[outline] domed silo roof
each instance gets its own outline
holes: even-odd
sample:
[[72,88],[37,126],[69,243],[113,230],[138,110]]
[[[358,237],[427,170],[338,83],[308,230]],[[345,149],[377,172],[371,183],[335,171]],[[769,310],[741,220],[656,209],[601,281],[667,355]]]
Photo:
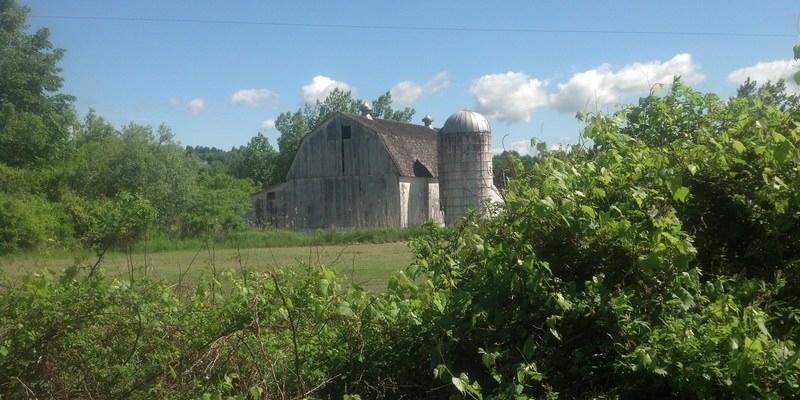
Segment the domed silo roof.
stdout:
[[439,132],[440,134],[461,133],[476,133],[491,132],[491,128],[487,119],[481,114],[475,111],[467,110],[463,110],[455,113],[448,118]]

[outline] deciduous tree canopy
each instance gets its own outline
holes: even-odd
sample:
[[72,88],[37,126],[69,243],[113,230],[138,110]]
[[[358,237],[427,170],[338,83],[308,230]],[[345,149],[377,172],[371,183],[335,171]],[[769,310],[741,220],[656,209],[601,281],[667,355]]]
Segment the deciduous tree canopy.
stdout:
[[13,0],[1,0],[0,5],[0,162],[13,167],[36,166],[64,156],[71,129],[76,119],[72,107],[73,97],[59,93],[63,81],[59,74],[62,70],[57,66],[65,51],[54,47],[50,41],[50,31],[44,27],[31,34],[26,32],[29,8],[18,4]]

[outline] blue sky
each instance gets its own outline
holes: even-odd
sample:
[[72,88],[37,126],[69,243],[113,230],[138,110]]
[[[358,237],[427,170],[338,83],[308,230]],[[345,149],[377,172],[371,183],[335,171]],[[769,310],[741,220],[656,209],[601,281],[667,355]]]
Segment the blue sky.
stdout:
[[697,89],[730,97],[747,75],[761,82],[791,75],[798,65],[790,58],[800,32],[800,3],[796,1],[506,1],[502,2],[452,1],[357,2],[351,1],[183,1],[19,0],[30,7],[30,28],[49,27],[55,45],[68,50],[61,65],[65,82],[62,92],[77,96],[76,107],[82,116],[91,108],[118,127],[133,122],[150,125],[167,124],[182,144],[227,148],[244,145],[260,131],[275,144],[278,133],[272,124],[281,111],[294,111],[337,87],[353,90],[357,97],[370,101],[390,89],[397,107],[415,107],[414,124],[430,113],[438,127],[455,111],[473,108],[488,117],[493,129],[493,147],[524,151],[533,136],[552,145],[576,143],[582,125],[573,118],[577,111],[610,111],[621,103],[635,102],[657,83],[670,83],[676,73]]

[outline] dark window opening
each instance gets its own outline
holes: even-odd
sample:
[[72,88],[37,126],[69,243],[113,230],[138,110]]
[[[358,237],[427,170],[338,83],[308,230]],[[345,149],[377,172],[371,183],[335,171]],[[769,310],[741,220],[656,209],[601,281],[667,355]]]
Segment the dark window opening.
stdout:
[[345,153],[344,142],[346,140],[351,140],[351,127],[342,125],[342,131],[341,154],[341,158],[342,176],[346,175]]
[[433,176],[429,169],[423,164],[418,160],[415,160],[413,167],[414,176],[419,177],[431,177]]

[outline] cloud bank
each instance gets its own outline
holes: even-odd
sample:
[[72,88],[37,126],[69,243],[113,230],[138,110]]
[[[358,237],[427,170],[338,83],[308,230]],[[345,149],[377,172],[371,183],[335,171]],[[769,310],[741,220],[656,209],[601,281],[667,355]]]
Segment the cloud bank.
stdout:
[[759,84],[764,84],[768,81],[776,81],[783,79],[787,82],[786,87],[788,92],[796,93],[800,93],[800,86],[794,84],[793,76],[799,68],[797,64],[794,60],[778,60],[769,62],[760,62],[754,65],[737,69],[729,73],[728,78],[729,81],[740,84],[744,83],[748,77],[752,80],[754,80]]
[[354,89],[348,84],[341,81],[337,81],[322,75],[316,75],[310,83],[302,87],[303,97],[306,104],[315,104],[317,100],[322,101],[335,89],[338,88],[345,91]]
[[655,84],[670,84],[676,75],[680,75],[683,81],[692,84],[702,81],[704,76],[690,54],[682,53],[665,62],[657,61],[632,63],[616,69],[609,64],[602,64],[594,68],[576,73],[565,83],[559,83],[555,92],[547,93],[548,81],[532,77],[523,72],[513,71],[482,76],[473,83],[469,90],[476,102],[476,109],[489,117],[506,123],[525,122],[529,121],[534,110],[546,106],[559,112],[568,113],[589,109],[598,109],[619,101],[626,96],[636,94],[647,94]]
[[684,53],[675,56],[666,62],[656,61],[629,64],[616,71],[608,64],[603,64],[595,68],[575,74],[567,83],[558,85],[558,91],[550,97],[550,106],[555,110],[566,113],[573,113],[580,110],[597,109],[618,102],[627,95],[648,93],[655,84],[671,84],[674,76],[679,75],[684,82],[691,84],[696,84],[703,80],[704,76],[690,54]]
[[438,73],[432,78],[423,84],[419,84],[412,81],[404,81],[397,84],[389,90],[394,102],[401,106],[409,106],[413,104],[417,98],[425,94],[434,94],[446,88],[450,83],[448,72],[444,71]]
[[235,105],[244,104],[253,107],[264,104],[277,104],[278,95],[267,89],[261,89],[243,89],[233,93],[230,97],[230,102]]
[[545,89],[547,82],[532,78],[522,72],[509,72],[502,74],[492,74],[483,76],[473,83],[469,91],[476,101],[478,110],[490,118],[494,118],[502,122],[510,123],[530,120],[532,111],[536,108],[547,104],[547,96]]

